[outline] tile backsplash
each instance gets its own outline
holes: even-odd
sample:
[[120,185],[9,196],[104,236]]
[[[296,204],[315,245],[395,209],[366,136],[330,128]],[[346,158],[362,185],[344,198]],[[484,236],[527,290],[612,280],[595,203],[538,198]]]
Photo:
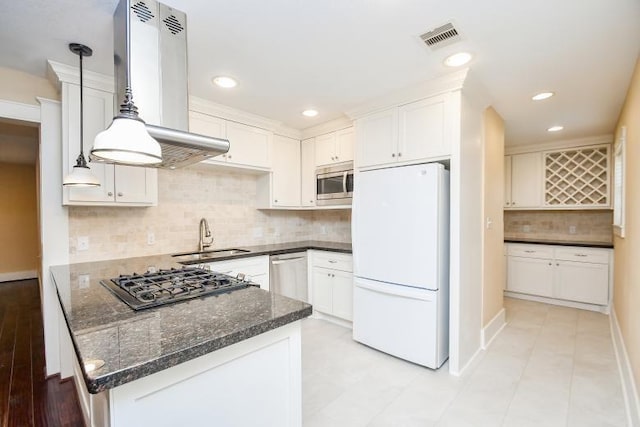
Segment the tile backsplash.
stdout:
[[563,211],[504,211],[504,239],[515,238],[537,238],[547,240],[596,242],[601,243],[612,243],[612,230],[613,214],[611,210],[565,210]]
[[[176,170],[158,170],[159,206],[144,208],[108,207],[69,207],[70,263],[196,250],[199,236],[198,229],[200,218],[204,217],[208,220],[214,239],[213,248],[220,248],[305,240],[309,239],[351,242],[350,210],[287,211],[279,210],[256,210],[257,175],[217,169],[206,166],[197,166]],[[78,236],[89,236],[89,250],[77,251]],[[149,233],[154,235],[154,244],[148,244]]]

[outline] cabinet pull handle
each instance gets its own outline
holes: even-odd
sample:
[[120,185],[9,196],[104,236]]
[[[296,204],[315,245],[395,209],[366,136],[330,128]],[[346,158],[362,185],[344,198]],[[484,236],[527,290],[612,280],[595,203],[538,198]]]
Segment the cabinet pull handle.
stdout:
[[587,257],[587,254],[584,254],[576,253],[575,256],[580,257]]
[[118,192],[117,195],[118,197],[122,197],[123,195],[123,193],[122,192]]
[[525,250],[525,253],[534,253],[537,251],[533,250]]
[[338,262],[335,260],[328,260],[328,262],[333,264]]
[[113,196],[113,192],[108,192],[107,195],[111,197]]

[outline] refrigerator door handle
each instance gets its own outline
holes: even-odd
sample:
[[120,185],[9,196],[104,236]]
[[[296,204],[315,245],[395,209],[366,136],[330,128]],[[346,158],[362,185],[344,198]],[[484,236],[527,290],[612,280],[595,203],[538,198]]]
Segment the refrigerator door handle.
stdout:
[[360,288],[383,294],[400,297],[431,301],[435,299],[434,293],[438,291],[420,289],[422,288],[415,288],[399,285],[378,283],[370,281],[362,281],[356,280],[355,285]]

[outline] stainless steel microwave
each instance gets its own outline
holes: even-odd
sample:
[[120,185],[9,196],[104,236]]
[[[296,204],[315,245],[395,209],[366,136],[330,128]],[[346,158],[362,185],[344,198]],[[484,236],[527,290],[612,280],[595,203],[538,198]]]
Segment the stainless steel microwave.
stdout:
[[344,164],[320,168],[316,168],[316,205],[320,206],[337,205],[350,205],[352,201],[354,181],[353,168],[353,162],[344,163]]

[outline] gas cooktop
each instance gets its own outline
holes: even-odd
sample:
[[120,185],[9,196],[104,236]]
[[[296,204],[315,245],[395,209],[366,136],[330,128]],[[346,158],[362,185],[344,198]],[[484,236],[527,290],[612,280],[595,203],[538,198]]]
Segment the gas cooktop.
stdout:
[[229,292],[251,286],[259,287],[257,285],[245,280],[243,274],[235,277],[198,268],[190,267],[185,267],[181,269],[162,269],[156,272],[149,272],[142,274],[121,275],[116,278],[100,281],[106,287],[114,294],[135,310],[139,310],[198,297]]

